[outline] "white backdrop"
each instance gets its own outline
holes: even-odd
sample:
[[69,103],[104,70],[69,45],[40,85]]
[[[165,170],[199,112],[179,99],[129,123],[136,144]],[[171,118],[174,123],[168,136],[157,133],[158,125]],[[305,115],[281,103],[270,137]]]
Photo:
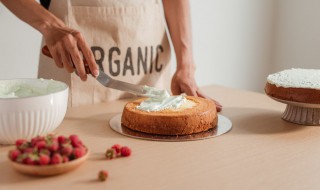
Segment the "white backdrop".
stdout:
[[[319,68],[320,56],[320,10],[320,0],[248,0],[204,0],[200,1],[190,0],[193,31],[194,54],[197,66],[196,78],[200,86],[212,84],[216,84],[225,86],[262,92],[268,74],[287,68],[298,67]],[[37,68],[41,38],[41,34],[12,15],[0,2],[0,79],[17,78],[33,78],[37,76]]]

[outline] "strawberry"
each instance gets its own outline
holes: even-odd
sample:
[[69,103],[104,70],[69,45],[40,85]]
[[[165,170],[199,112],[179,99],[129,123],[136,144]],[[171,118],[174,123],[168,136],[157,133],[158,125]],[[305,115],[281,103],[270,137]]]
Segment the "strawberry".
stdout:
[[98,180],[102,181],[106,181],[106,180],[108,176],[108,172],[105,170],[101,170],[98,174]]
[[73,155],[75,159],[79,158],[85,155],[86,153],[86,149],[82,147],[77,147],[73,149]]
[[[23,152],[25,150],[31,147],[31,146],[30,142],[26,141],[23,142],[21,141],[15,144],[18,145],[16,144],[20,145],[16,147],[21,151]],[[20,144],[21,143],[23,144]]]
[[16,150],[11,150],[9,153],[9,157],[12,161],[16,161],[16,160],[21,153],[18,149],[14,149]]
[[62,156],[58,153],[54,153],[52,157],[51,158],[50,164],[58,164],[62,163],[63,159],[62,161]]
[[53,153],[57,151],[59,148],[59,143],[55,141],[49,141],[48,143],[47,141],[47,146],[46,146],[48,150],[49,150]]
[[41,154],[39,157],[39,162],[38,160],[39,164],[40,165],[48,165],[50,162],[50,156],[49,156],[45,154]]
[[28,141],[24,139],[19,139],[17,140],[16,140],[15,144],[18,149],[22,144],[23,144]]
[[72,146],[75,147],[83,147],[83,143],[82,142],[77,135],[70,135],[69,138],[71,141]]
[[117,157],[117,153],[115,149],[111,148],[107,149],[107,150],[105,154],[107,160],[110,160]]
[[131,154],[131,149],[129,147],[125,146],[123,146],[120,151],[121,152],[121,156],[126,157],[130,156]]
[[44,140],[40,140],[40,141],[35,142],[34,147],[38,149],[39,150],[44,149],[46,146],[46,142]]
[[22,163],[28,165],[36,165],[39,159],[39,156],[37,154],[31,153],[27,153],[25,158],[23,159]]
[[62,156],[62,162],[64,163],[69,161],[69,157],[65,156]]
[[69,157],[71,155],[73,151],[73,149],[72,145],[68,144],[67,145],[63,145],[63,148],[62,146],[60,151],[61,155]]
[[121,145],[119,144],[115,144],[110,148],[113,148],[116,152],[118,155],[120,153]]
[[31,139],[31,146],[33,146],[34,147],[37,142],[40,141],[44,140],[44,137],[40,136],[38,136]]
[[66,140],[67,138],[65,136],[61,135],[62,136],[58,136],[58,139],[57,137],[59,144],[63,144]]

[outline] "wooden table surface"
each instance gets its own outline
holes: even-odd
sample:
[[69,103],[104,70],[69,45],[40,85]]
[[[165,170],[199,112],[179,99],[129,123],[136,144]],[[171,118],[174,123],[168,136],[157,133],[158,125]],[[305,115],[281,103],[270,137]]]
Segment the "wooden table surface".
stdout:
[[[217,86],[208,86],[203,88],[204,92],[220,101],[225,106],[220,114],[229,118],[233,124],[232,130],[228,133],[219,137],[204,140],[183,142],[161,142],[141,140],[123,136],[110,129],[108,122],[112,117],[121,112],[126,101],[119,101],[91,106],[87,106],[69,109],[64,120],[55,132],[58,135],[78,134],[91,151],[89,158],[85,163],[75,170],[59,176],[41,178],[24,175],[17,172],[10,166],[7,157],[8,150],[14,146],[0,146],[0,189],[14,190],[55,189],[137,189],[141,190],[174,189],[217,189],[221,190],[228,189],[280,190],[293,189],[320,189],[320,127],[295,125],[281,119],[281,115],[285,109],[285,105],[274,101],[263,94]],[[104,160],[104,151],[115,143],[130,146],[133,152],[131,157],[111,160]],[[107,181],[103,182],[97,181],[97,172],[102,169],[106,169],[110,175]]]

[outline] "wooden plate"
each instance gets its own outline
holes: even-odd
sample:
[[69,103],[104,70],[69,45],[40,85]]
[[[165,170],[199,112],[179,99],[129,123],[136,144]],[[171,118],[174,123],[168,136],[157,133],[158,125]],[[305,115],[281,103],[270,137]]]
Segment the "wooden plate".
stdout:
[[40,166],[38,165],[27,165],[11,161],[10,159],[10,162],[14,169],[22,173],[37,176],[50,176],[57,175],[68,172],[75,169],[76,168],[85,162],[89,155],[89,151],[87,151],[87,153],[83,156],[80,158],[70,161],[66,163],[59,164],[53,165]]

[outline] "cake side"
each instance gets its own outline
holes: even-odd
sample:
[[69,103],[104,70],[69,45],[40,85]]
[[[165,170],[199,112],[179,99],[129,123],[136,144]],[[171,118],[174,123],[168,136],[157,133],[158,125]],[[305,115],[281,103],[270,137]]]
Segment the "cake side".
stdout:
[[187,96],[187,100],[192,101],[196,104],[193,107],[179,110],[170,110],[170,109],[153,112],[148,112],[136,109],[136,106],[140,104],[144,99],[140,99],[132,102],[127,103],[124,108],[121,120],[122,124],[126,127],[137,131],[154,134],[171,135],[183,135],[196,133],[209,130],[217,125],[217,114],[215,104],[211,101],[203,98]]
[[265,93],[270,96],[280,99],[290,101],[305,103],[316,104],[320,104],[320,90],[308,88],[300,88],[286,87],[276,86],[275,84],[271,84],[267,82],[265,88]]

